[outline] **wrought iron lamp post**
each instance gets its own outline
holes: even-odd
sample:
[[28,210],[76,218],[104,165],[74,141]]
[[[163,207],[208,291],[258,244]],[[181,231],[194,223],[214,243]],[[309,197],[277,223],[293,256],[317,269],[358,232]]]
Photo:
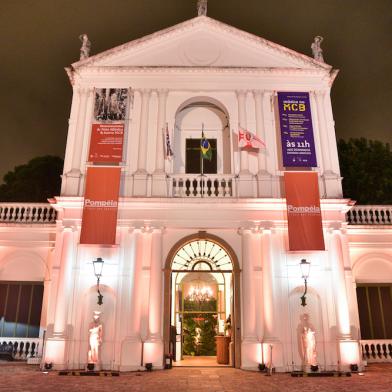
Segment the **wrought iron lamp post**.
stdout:
[[304,283],[305,289],[303,295],[300,297],[301,301],[301,306],[306,306],[306,302],[307,286],[307,280],[309,276],[310,268],[310,262],[307,262],[306,259],[302,259],[300,263],[300,265],[302,277],[304,279]]
[[94,273],[97,279],[97,286],[98,300],[97,304],[100,305],[104,304],[103,303],[103,296],[100,291],[99,287],[100,281],[101,275],[102,277],[102,272],[104,261],[102,258],[99,257],[95,260],[93,260]]

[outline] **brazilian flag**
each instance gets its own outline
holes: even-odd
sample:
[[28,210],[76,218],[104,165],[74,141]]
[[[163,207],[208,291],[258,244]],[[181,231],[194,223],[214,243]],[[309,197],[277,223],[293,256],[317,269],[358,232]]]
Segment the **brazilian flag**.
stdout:
[[212,151],[211,146],[209,142],[205,137],[203,130],[202,132],[202,136],[200,144],[201,154],[203,159],[208,159],[210,162],[212,158]]

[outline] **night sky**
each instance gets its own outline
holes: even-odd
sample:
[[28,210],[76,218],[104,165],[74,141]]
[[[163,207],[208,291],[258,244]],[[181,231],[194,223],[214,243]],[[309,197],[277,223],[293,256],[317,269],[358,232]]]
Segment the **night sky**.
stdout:
[[[64,156],[72,91],[64,67],[78,60],[80,44],[78,37],[81,33],[87,33],[92,43],[91,55],[197,16],[195,0],[0,0],[0,34],[1,40],[0,87],[0,180],[6,172],[36,156],[50,154]],[[310,45],[315,35],[324,36],[323,46],[325,62],[340,70],[332,91],[332,96],[337,138],[362,137],[392,142],[392,0],[208,0],[208,16],[308,55],[311,55]]]

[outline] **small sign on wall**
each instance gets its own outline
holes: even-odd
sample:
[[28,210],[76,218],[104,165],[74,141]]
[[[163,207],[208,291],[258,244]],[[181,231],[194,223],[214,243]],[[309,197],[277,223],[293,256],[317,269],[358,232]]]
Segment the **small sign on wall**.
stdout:
[[105,124],[93,124],[91,133],[89,155],[88,161],[96,163],[117,163],[122,162],[124,133],[124,124],[111,124],[107,123]]

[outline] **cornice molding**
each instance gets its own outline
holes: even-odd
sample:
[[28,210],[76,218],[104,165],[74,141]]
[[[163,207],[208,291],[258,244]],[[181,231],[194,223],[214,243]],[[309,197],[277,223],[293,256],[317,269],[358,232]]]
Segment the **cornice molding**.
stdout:
[[[110,75],[115,74],[124,74],[128,73],[139,74],[146,74],[150,73],[161,74],[172,74],[176,73],[193,74],[241,74],[280,75],[304,75],[324,77],[329,78],[329,73],[322,69],[308,69],[285,67],[208,67],[186,66],[123,66],[119,67],[115,66],[93,66],[87,68],[81,69],[77,71],[80,76],[102,74],[106,74]],[[82,81],[82,78],[78,78],[77,81]]]

